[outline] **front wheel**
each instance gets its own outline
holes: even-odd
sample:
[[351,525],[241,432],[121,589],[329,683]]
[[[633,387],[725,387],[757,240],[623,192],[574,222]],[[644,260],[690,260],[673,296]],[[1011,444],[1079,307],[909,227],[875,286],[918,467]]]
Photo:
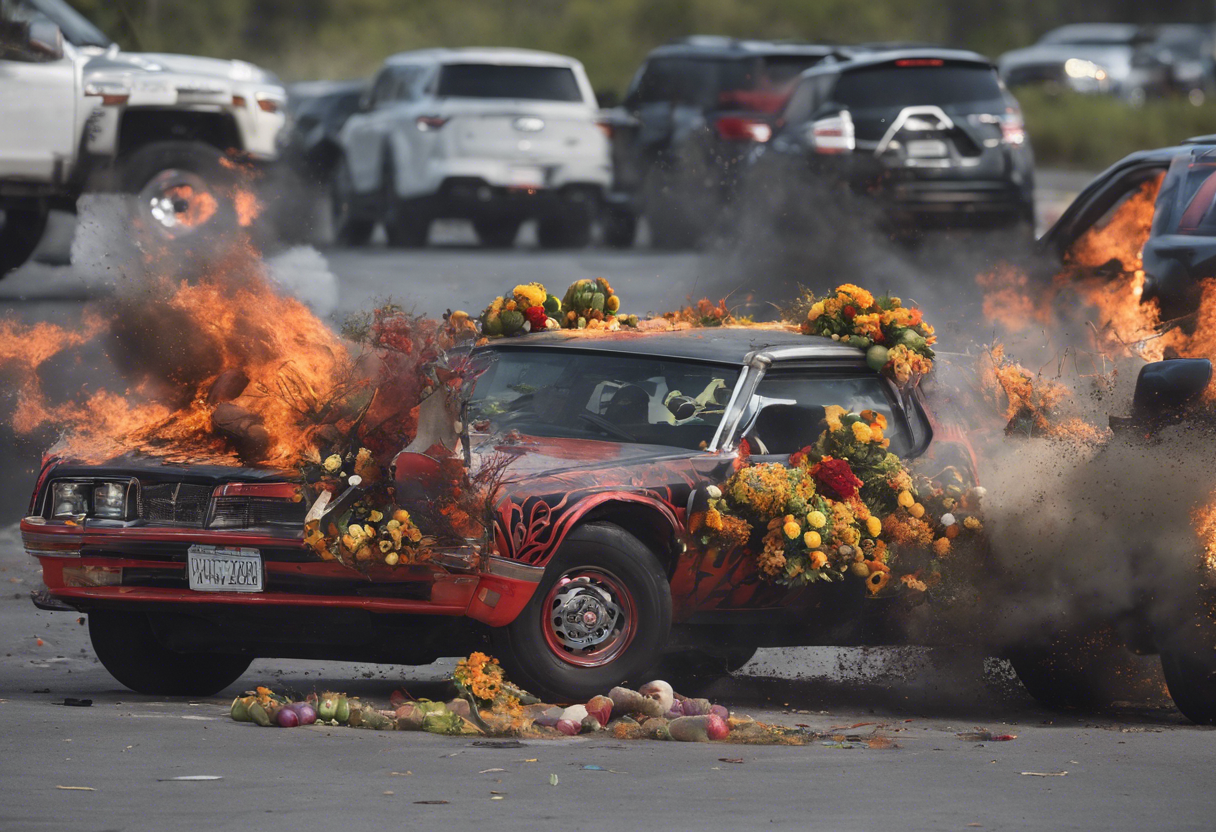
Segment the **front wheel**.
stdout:
[[513,246],[523,220],[513,219],[475,219],[472,223],[480,244],[484,247],[491,248],[509,248]]
[[235,177],[231,169],[222,163],[223,153],[216,148],[200,142],[186,141],[165,141],[146,144],[120,158],[118,164],[121,190],[134,196],[134,223],[137,228],[146,229],[159,241],[175,240],[195,234],[205,228],[227,230],[251,219],[239,217],[236,208]]
[[585,701],[625,682],[644,683],[643,675],[655,665],[670,633],[672,611],[669,581],[654,553],[618,525],[589,522],[571,533],[550,563],[529,604],[511,624],[492,631],[495,647],[511,680],[538,696],[563,701]]
[[1197,724],[1216,724],[1216,611],[1216,600],[1210,590],[1204,590],[1201,594],[1176,604],[1169,619],[1157,623],[1157,643],[1162,670],[1170,696],[1183,715]]
[[102,664],[115,679],[135,692],[151,695],[186,696],[209,696],[221,691],[240,678],[252,662],[252,657],[232,654],[178,653],[167,649],[156,636],[148,613],[119,611],[94,611],[88,617],[89,632],[94,650]]
[[42,210],[0,209],[0,278],[20,266],[31,256],[42,237],[47,221],[47,212]]
[[1089,633],[1070,632],[1058,634],[1048,640],[1022,644],[1008,650],[1006,656],[1027,692],[1041,704],[1051,708],[1092,710],[1109,708],[1115,701],[1127,699],[1134,695],[1135,681],[1138,677],[1137,657],[1108,630]]
[[565,199],[559,211],[539,219],[537,229],[538,244],[545,249],[582,248],[590,244],[594,209],[590,201],[585,200]]

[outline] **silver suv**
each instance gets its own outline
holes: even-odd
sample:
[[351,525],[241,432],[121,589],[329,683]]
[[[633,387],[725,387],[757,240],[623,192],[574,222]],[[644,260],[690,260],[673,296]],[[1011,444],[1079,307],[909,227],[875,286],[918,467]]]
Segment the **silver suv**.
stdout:
[[537,218],[539,244],[552,248],[586,245],[599,201],[612,178],[608,142],[599,121],[596,100],[581,63],[571,58],[532,50],[479,49],[409,51],[390,57],[370,87],[358,111],[347,120],[339,135],[341,155],[333,174],[334,231],[339,243],[366,243],[378,221],[384,225],[390,245],[407,247],[425,245],[431,221],[441,218],[471,219],[480,241],[487,246],[510,246],[524,220]]

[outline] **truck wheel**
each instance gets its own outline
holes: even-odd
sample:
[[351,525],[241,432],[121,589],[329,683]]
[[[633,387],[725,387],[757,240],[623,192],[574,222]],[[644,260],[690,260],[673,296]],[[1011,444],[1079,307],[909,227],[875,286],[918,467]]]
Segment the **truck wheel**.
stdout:
[[389,246],[396,248],[420,248],[427,244],[429,234],[430,220],[424,213],[402,201],[393,201],[386,212],[383,222]]
[[633,212],[626,209],[610,208],[603,213],[602,223],[604,243],[609,247],[623,249],[632,247],[635,242],[638,223],[638,217]]
[[117,681],[136,692],[151,695],[192,696],[209,696],[221,691],[240,678],[252,662],[252,657],[242,655],[199,653],[176,653],[165,648],[157,638],[146,613],[109,611],[93,611],[88,617],[89,631],[94,650],[102,664]]
[[357,217],[353,209],[354,194],[353,181],[346,160],[342,157],[334,167],[331,177],[329,194],[331,215],[331,223],[334,245],[356,247],[367,245],[375,229],[375,221]]
[[511,680],[540,697],[562,701],[583,701],[625,682],[644,683],[643,675],[655,665],[670,632],[672,610],[669,581],[657,558],[643,543],[620,527],[609,523],[588,523],[573,531],[550,563],[532,599],[512,624],[492,630],[495,647]]
[[1213,611],[1213,592],[1206,588],[1193,598],[1175,604],[1168,619],[1156,623],[1157,643],[1163,673],[1169,693],[1178,709],[1189,719],[1198,724],[1216,724],[1216,615]]
[[523,221],[516,219],[475,219],[472,223],[480,244],[484,247],[491,248],[509,248],[513,246]]
[[593,205],[590,201],[569,199],[562,201],[560,209],[556,212],[542,217],[538,220],[537,236],[540,247],[548,249],[577,248],[584,248],[590,243],[593,218]]
[[0,211],[0,278],[23,264],[34,251],[41,239],[47,222],[47,212],[39,210],[4,209]]
[[234,174],[221,163],[222,151],[201,142],[169,141],[143,145],[118,160],[119,184],[122,191],[134,195],[136,227],[150,229],[162,239],[176,239],[190,235],[205,227],[226,229],[237,225],[234,192],[236,183]]

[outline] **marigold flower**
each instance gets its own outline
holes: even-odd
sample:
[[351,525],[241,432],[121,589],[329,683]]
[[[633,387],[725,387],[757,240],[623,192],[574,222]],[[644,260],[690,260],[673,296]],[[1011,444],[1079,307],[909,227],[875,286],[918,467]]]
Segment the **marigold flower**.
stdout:
[[721,513],[716,509],[711,508],[706,512],[704,522],[706,527],[713,530],[721,530],[723,526],[722,517]]
[[957,524],[947,526],[944,533],[946,538],[952,540],[958,536],[960,532],[960,526]]
[[836,405],[829,405],[825,407],[825,417],[829,430],[834,431],[840,430],[842,426],[841,418],[848,413],[846,408]]
[[851,428],[855,440],[862,443],[867,443],[873,440],[873,435],[870,428],[866,423],[860,421],[852,423]]
[[342,460],[341,456],[337,454],[333,454],[326,458],[323,464],[324,470],[329,473],[335,473],[339,471],[342,465]]
[[817,550],[810,553],[810,562],[813,569],[819,569],[827,565],[828,561],[826,554],[823,551]]
[[919,519],[923,517],[925,513],[925,509],[922,503],[917,502],[908,508],[909,513],[914,517]]
[[910,508],[916,502],[915,499],[909,490],[904,490],[899,493],[897,500],[899,506],[906,508]]
[[877,537],[881,534],[882,528],[882,522],[878,517],[871,515],[866,521],[867,531],[871,537]]
[[810,309],[807,316],[807,320],[813,322],[822,316],[825,311],[824,303],[821,300],[813,304]]
[[837,295],[845,295],[850,298],[862,308],[867,309],[874,306],[875,300],[872,294],[868,291],[860,287],[853,284],[842,284],[836,288]]
[[808,525],[815,529],[821,529],[827,524],[827,518],[823,513],[817,510],[815,510],[808,513],[807,518]]
[[791,540],[797,539],[801,534],[801,527],[797,522],[791,521],[787,521],[783,527],[784,534]]
[[534,282],[529,284],[523,284],[515,286],[513,290],[513,294],[517,302],[526,309],[538,306],[543,306],[548,296],[548,294],[544,287],[539,283]]
[[820,534],[815,531],[806,531],[803,536],[803,541],[808,549],[814,549],[818,547],[822,544],[822,539]]
[[951,543],[949,539],[945,537],[934,540],[933,547],[934,554],[939,557],[945,557],[951,551]]
[[963,522],[964,527],[969,530],[976,531],[981,530],[983,527],[981,521],[977,518],[973,516],[968,516]]

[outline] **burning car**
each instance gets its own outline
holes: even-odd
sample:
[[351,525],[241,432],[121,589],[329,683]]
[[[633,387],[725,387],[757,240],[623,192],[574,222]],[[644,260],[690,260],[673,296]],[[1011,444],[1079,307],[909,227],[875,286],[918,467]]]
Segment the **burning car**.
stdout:
[[[674,648],[716,659],[722,668],[741,665],[758,646],[813,643],[858,644],[889,640],[903,605],[876,594],[891,578],[877,540],[883,524],[856,503],[860,479],[813,447],[833,434],[868,445],[885,497],[896,506],[886,478],[904,481],[891,461],[924,456],[935,432],[916,385],[899,385],[878,371],[858,347],[788,329],[720,328],[657,333],[617,332],[592,339],[564,330],[494,341],[472,353],[476,360],[492,359],[466,403],[455,455],[475,468],[493,465],[509,472],[494,493],[487,535],[434,549],[417,561],[380,556],[355,570],[333,559],[319,561],[307,547],[303,528],[324,529],[345,511],[341,539],[357,551],[378,511],[356,532],[349,506],[365,486],[357,479],[331,501],[307,502],[289,471],[168,464],[130,457],[95,466],[54,458],[45,465],[21,528],[26,550],[42,563],[46,589],[34,599],[41,608],[85,611],[95,651],[116,679],[137,691],[161,694],[211,694],[236,681],[255,657],[327,658],[415,664],[458,653],[487,636],[514,680],[537,693],[578,699],[642,674]],[[396,456],[390,468],[399,503],[423,512],[448,461],[418,441]],[[777,477],[783,514],[788,496],[803,514],[774,519],[730,546],[732,495],[762,498],[764,478]],[[908,528],[922,528],[911,498],[898,493]],[[784,485],[787,470],[798,473],[800,485]],[[951,492],[964,501],[963,476]]]

